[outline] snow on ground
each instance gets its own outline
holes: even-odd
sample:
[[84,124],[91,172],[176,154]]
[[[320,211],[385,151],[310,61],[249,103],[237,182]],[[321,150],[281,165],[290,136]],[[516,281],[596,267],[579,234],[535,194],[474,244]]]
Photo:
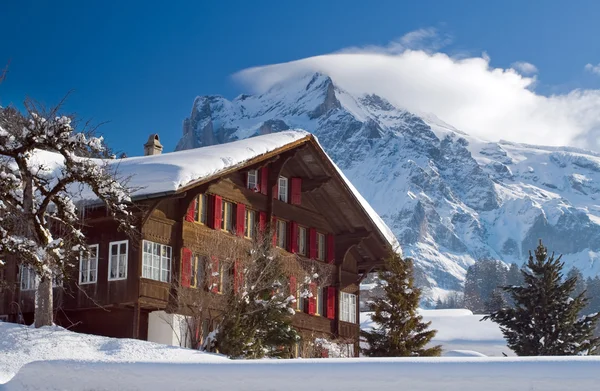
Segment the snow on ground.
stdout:
[[74,360],[95,360],[107,362],[115,361],[122,362],[181,362],[192,363],[226,361],[230,361],[222,356],[203,353],[193,350],[174,347],[137,340],[109,338],[71,332],[59,327],[46,327],[39,329],[8,323],[0,322],[0,384],[6,382],[14,376],[22,366],[32,361],[69,359]]
[[[479,354],[487,356],[503,356],[503,353],[509,356],[514,356],[513,352],[508,348],[498,325],[490,321],[481,321],[484,315],[474,315],[471,311],[464,309],[450,309],[446,310],[419,310],[425,321],[432,321],[431,328],[436,329],[437,333],[431,345],[441,345],[443,349],[443,356],[465,356],[467,351],[471,356]],[[370,319],[370,312],[361,313],[361,329],[368,329],[372,327],[372,323]]]
[[261,391],[284,390],[288,391],[325,390],[363,391],[367,390],[388,391],[408,390],[415,391],[541,391],[596,390],[600,381],[600,357],[530,357],[526,358],[506,357],[441,357],[443,358],[342,359],[225,361],[221,362],[192,364],[186,363],[87,363],[68,361],[54,361],[28,363],[1,391],[48,390],[130,390],[151,391],[178,390]]

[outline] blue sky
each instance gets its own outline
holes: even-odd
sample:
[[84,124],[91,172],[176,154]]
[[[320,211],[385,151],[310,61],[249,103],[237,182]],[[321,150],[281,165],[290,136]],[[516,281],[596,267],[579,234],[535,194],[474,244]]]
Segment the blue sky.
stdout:
[[600,89],[600,76],[583,67],[600,63],[600,46],[596,42],[600,32],[600,2],[579,1],[568,4],[563,1],[505,1],[501,2],[451,1],[263,1],[207,2],[65,1],[58,2],[21,0],[4,3],[0,12],[0,64],[10,63],[8,78],[0,87],[0,105],[19,104],[27,95],[49,105],[57,103],[68,91],[72,92],[65,106],[65,112],[73,112],[96,123],[107,122],[100,128],[110,145],[131,155],[139,154],[149,133],[158,131],[167,150],[172,150],[181,133],[181,122],[188,115],[195,95],[218,94],[231,98],[245,91],[230,78],[233,73],[249,67],[285,62],[333,52],[349,47],[382,46],[412,31],[434,27],[441,35],[451,37],[451,42],[439,50],[456,57],[490,55],[490,67],[507,68],[518,60],[534,64],[538,70],[534,88],[539,95],[562,94],[577,88]]

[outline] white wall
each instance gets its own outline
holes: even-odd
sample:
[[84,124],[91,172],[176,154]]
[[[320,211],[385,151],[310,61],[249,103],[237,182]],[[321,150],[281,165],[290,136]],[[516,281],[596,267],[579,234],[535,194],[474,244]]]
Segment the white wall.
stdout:
[[185,316],[177,314],[170,314],[163,311],[154,311],[149,314],[148,327],[148,341],[158,343],[175,346],[188,347],[192,347],[188,333]]

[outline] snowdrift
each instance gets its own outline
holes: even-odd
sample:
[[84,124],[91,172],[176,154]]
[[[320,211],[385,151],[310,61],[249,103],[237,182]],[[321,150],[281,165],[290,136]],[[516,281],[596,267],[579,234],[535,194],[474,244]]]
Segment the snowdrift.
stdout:
[[151,362],[155,361],[168,362],[183,362],[192,363],[222,361],[230,361],[222,356],[132,339],[120,339],[75,333],[59,327],[45,327],[37,329],[15,324],[0,322],[0,385],[10,380],[19,370],[22,366],[33,361],[50,360],[90,360],[106,362]]
[[15,377],[0,390],[6,391],[29,390],[129,390],[160,391],[172,389],[203,390],[246,390],[251,391],[284,390],[288,391],[325,390],[363,391],[370,389],[381,391],[392,390],[432,390],[457,391],[481,390],[492,391],[522,391],[542,390],[546,391],[585,390],[597,389],[600,379],[600,358],[591,357],[548,358],[454,358],[390,359],[342,359],[227,361],[219,363],[186,364],[158,363],[100,363],[65,361],[34,362],[23,367]]

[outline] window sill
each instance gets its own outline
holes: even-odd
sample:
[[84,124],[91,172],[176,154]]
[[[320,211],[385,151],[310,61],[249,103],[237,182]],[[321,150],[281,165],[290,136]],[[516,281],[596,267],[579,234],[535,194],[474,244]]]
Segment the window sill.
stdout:
[[93,281],[95,282],[79,282],[79,285],[92,285],[97,283],[97,281]]
[[110,282],[115,281],[120,281],[127,280],[127,277],[124,277],[120,278],[108,278],[109,283]]

